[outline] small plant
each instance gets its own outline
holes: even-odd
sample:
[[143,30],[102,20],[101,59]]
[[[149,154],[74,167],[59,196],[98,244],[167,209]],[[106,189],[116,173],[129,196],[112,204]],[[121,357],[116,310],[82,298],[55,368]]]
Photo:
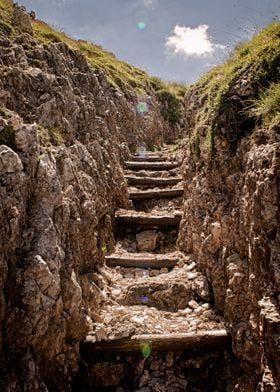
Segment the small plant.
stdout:
[[147,143],[147,151],[153,152],[158,151],[160,150],[160,146],[150,143]]
[[273,120],[276,118],[274,117],[279,116],[280,110],[280,83],[271,85],[266,89],[262,91],[257,99],[251,101],[252,103],[249,109],[249,113],[254,116],[261,119],[265,125],[275,121]]
[[107,247],[104,243],[104,245],[102,245],[101,250],[103,254],[106,254],[107,252]]
[[49,132],[50,140],[51,144],[57,146],[58,146],[64,143],[64,139],[63,136],[60,131],[56,128],[51,128],[47,131]]
[[41,146],[46,147],[58,146],[64,143],[64,139],[63,136],[58,129],[54,128],[50,128],[50,129],[45,128],[41,125],[38,124],[37,129],[38,127],[38,131],[39,141],[41,145]]
[[0,32],[1,30],[4,34],[11,35],[14,30],[12,26],[8,23],[2,20],[0,20]]
[[5,119],[9,118],[10,116],[9,112],[5,109],[7,108],[1,107],[0,108],[0,115]]

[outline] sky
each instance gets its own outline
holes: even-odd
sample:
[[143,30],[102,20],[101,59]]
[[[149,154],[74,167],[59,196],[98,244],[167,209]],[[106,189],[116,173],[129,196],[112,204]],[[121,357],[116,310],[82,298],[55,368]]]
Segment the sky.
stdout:
[[237,43],[247,40],[271,21],[280,17],[280,0],[275,0],[19,0],[27,9],[36,11],[36,17],[47,22],[53,27],[66,33],[75,38],[85,39],[102,46],[106,50],[114,53],[117,57],[145,70],[152,75],[160,77],[167,81],[174,81],[191,84],[212,67],[224,61]]

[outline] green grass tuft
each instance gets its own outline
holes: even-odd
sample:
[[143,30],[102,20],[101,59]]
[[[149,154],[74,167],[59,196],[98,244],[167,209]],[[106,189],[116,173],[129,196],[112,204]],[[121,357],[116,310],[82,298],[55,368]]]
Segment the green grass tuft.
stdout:
[[48,129],[38,124],[37,129],[38,127],[38,132],[39,142],[42,147],[47,147],[58,146],[64,143],[65,141],[62,134],[61,135],[60,131],[55,128]]
[[260,119],[263,123],[267,125],[275,121],[276,117],[279,117],[280,109],[280,84],[278,83],[276,84],[272,84],[266,89],[261,92],[259,97],[252,101],[252,105],[249,110],[252,115]]

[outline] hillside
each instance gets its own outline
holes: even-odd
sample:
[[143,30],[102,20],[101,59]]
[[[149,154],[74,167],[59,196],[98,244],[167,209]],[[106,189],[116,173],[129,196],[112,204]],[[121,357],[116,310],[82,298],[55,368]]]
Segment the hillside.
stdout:
[[[170,94],[173,99],[181,101],[183,99],[186,89],[184,85],[173,83],[168,84],[158,78],[150,76],[144,71],[116,58],[115,54],[105,51],[102,47],[87,41],[81,40],[76,40],[68,36],[63,31],[57,31],[44,22],[34,18],[31,22],[34,32],[34,37],[44,44],[55,43],[66,43],[68,47],[76,50],[80,50],[85,56],[89,64],[95,69],[103,70],[105,72],[109,85],[124,92],[128,97],[129,95],[143,97],[150,92],[151,88],[160,93]],[[1,22],[0,27],[4,33],[8,33],[10,37],[15,37],[20,31],[11,24],[13,8],[12,5],[12,0],[1,0],[0,7],[0,16]]]
[[211,154],[215,152],[215,140],[223,140],[229,150],[234,153],[241,138],[251,133],[255,128],[263,126],[268,129],[272,127],[279,127],[279,70],[280,56],[279,52],[280,38],[280,25],[278,21],[270,25],[248,42],[239,44],[225,64],[218,66],[202,77],[200,81],[191,88],[186,97],[185,103],[188,126],[191,132],[190,136],[192,151],[198,154],[207,153]]
[[181,226],[179,243],[182,250],[195,254],[201,269],[205,272],[212,286],[216,308],[223,315],[233,340],[234,352],[240,360],[245,374],[237,380],[237,391],[278,391],[280,383],[280,372],[277,359],[280,355],[278,342],[280,329],[279,294],[279,260],[280,248],[279,215],[280,135],[280,22],[275,22],[268,26],[251,40],[238,46],[226,62],[210,71],[196,84],[191,87],[185,98],[185,118],[187,126],[187,136],[185,142],[185,208]]

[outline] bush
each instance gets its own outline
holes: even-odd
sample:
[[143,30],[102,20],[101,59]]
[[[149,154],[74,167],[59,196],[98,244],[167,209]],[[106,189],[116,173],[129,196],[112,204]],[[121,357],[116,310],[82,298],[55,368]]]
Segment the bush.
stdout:
[[179,123],[182,118],[182,108],[180,100],[176,97],[176,95],[166,90],[160,90],[156,92],[156,94],[158,99],[161,104],[161,111],[162,115],[164,118],[166,120],[172,125]]

